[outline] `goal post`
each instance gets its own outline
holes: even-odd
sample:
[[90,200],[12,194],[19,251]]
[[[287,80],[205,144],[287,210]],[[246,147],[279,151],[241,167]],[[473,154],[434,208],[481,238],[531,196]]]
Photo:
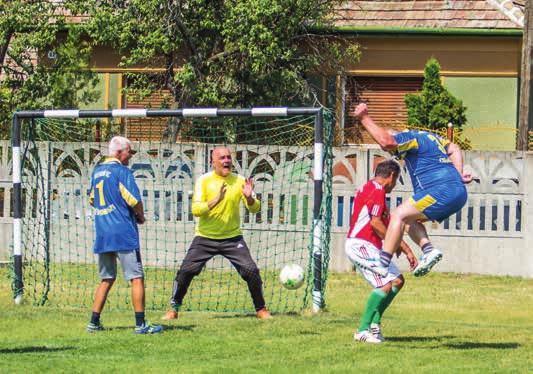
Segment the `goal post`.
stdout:
[[[131,119],[170,119],[207,121],[217,118],[233,118],[236,124],[241,119],[251,120],[272,119],[272,122],[254,124],[258,137],[247,142],[251,144],[258,143],[251,150],[245,146],[238,148],[240,157],[250,154],[256,155],[249,165],[262,157],[274,164],[280,159],[293,166],[290,172],[284,174],[275,169],[271,174],[281,174],[282,181],[276,182],[277,189],[262,192],[262,204],[264,208],[264,214],[254,222],[259,229],[254,226],[250,230],[263,230],[265,253],[270,245],[277,246],[278,236],[285,235],[284,246],[294,246],[291,240],[297,237],[289,233],[271,235],[268,230],[280,230],[267,227],[267,223],[277,222],[284,227],[295,222],[294,227],[299,227],[300,217],[305,211],[304,192],[292,191],[295,195],[285,191],[281,197],[275,196],[285,184],[290,190],[294,179],[299,179],[293,186],[305,183],[306,176],[312,177],[312,217],[307,224],[308,243],[302,250],[308,253],[300,255],[302,261],[307,261],[308,277],[306,290],[302,294],[302,308],[308,304],[308,294],[312,302],[312,311],[319,312],[324,304],[324,292],[329,256],[329,235],[331,212],[331,169],[331,163],[326,160],[331,148],[332,124],[324,119],[323,109],[311,107],[258,107],[245,109],[207,108],[155,109],[74,110],[70,109],[56,110],[21,111],[14,113],[12,129],[13,201],[13,289],[15,303],[20,303],[27,287],[24,272],[31,266],[42,267],[41,273],[33,276],[35,280],[33,300],[35,304],[44,304],[49,298],[49,293],[56,292],[58,287],[54,287],[50,262],[58,261],[63,263],[62,278],[65,283],[62,288],[73,282],[66,275],[79,279],[81,275],[69,275],[79,270],[77,260],[60,255],[50,255],[52,250],[59,251],[57,237],[68,236],[66,231],[55,233],[54,228],[59,214],[73,220],[72,215],[65,214],[50,206],[58,191],[50,184],[56,174],[51,170],[57,163],[54,149],[51,145],[54,141],[54,133],[64,132],[68,133],[76,121],[85,120],[106,119],[110,121],[123,121]],[[155,192],[154,215],[160,221],[162,215],[167,214],[170,218],[170,213],[162,213],[166,208],[178,206],[184,209],[182,217],[187,217],[186,209],[188,192],[185,188],[171,196],[167,191]],[[299,159],[301,164],[305,164],[305,156],[294,156],[297,152],[291,143],[294,130],[298,126],[302,128],[312,126],[312,145],[306,143],[299,148],[309,147],[308,153],[312,154],[312,164],[308,170],[298,171],[294,160]],[[194,157],[195,165],[189,165],[184,161],[178,166],[174,165],[167,169],[174,173],[178,173],[187,167],[187,172],[195,177],[199,177],[190,169],[201,170],[198,166],[202,158],[207,161],[206,151],[217,144],[225,144],[229,146],[239,146],[238,139],[250,129],[244,128],[241,133],[236,132],[236,143],[232,144],[225,140],[213,137],[208,144],[203,145],[204,153],[197,151]],[[274,259],[265,260],[267,266],[274,265],[264,270],[273,272],[272,279],[277,273],[276,268],[292,257],[285,252],[276,250]],[[153,261],[153,268],[168,267],[167,277],[179,267],[179,261],[174,258],[167,263],[162,263],[159,258]],[[91,225],[90,217],[83,217],[83,213],[76,213],[76,226]],[[33,127],[37,126],[35,121],[45,121],[39,124],[41,131],[51,135],[35,140]],[[86,192],[84,185],[75,187],[69,198],[76,194],[79,203]],[[34,232],[24,234],[24,227],[30,224],[25,222],[25,217],[32,216],[37,224],[32,224]],[[281,143],[284,148],[266,151],[264,155],[256,156],[269,146],[269,142]],[[76,248],[88,244],[88,235],[80,235],[82,239],[71,245]],[[281,119],[290,119],[285,124],[288,130],[279,131],[276,120]],[[200,146],[196,143],[191,144],[188,149],[183,151],[187,156]],[[24,182],[25,174],[31,174],[32,186],[25,187]],[[152,142],[146,157],[153,157],[156,142]],[[218,310],[219,300],[214,304],[210,303],[206,310]],[[222,285],[225,281],[224,275],[218,275],[217,282]],[[297,120],[290,122],[291,118],[311,118],[308,122]],[[256,167],[257,173],[261,174],[268,166]],[[126,133],[117,133],[109,132],[108,137],[115,135],[129,135]],[[173,199],[171,203],[161,202],[168,196]],[[76,270],[63,270],[67,265],[76,267]],[[81,143],[88,142],[81,136],[75,140]],[[23,134],[26,128],[30,129],[26,140]],[[278,307],[278,311],[286,311],[291,308]],[[205,131],[213,131],[209,125],[205,125]],[[282,299],[285,294],[281,291],[276,291]],[[28,251],[35,251],[30,260]],[[171,239],[165,246],[173,246]],[[161,304],[151,303],[156,309]],[[50,126],[47,121],[57,121]],[[88,179],[87,172],[80,172]],[[39,244],[29,242],[37,239]],[[297,207],[303,206],[303,212]],[[252,248],[255,243],[248,243]],[[270,185],[275,183],[268,179]],[[280,160],[278,166],[283,167]],[[247,218],[251,224],[253,219]],[[175,202],[175,195],[179,201]],[[30,168],[28,173],[26,166]],[[269,254],[263,257],[273,256]],[[156,281],[148,279],[152,283]]]

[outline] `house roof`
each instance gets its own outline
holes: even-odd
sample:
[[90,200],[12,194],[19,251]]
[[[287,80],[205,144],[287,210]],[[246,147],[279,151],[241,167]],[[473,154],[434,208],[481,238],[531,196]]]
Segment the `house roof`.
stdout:
[[337,8],[334,22],[337,27],[362,28],[360,29],[376,27],[400,29],[432,28],[449,29],[491,29],[495,30],[510,29],[522,29],[524,17],[523,11],[524,7],[524,0],[485,0],[463,1],[445,0],[437,1],[415,0],[405,0],[387,1],[377,0],[375,1],[346,1]]

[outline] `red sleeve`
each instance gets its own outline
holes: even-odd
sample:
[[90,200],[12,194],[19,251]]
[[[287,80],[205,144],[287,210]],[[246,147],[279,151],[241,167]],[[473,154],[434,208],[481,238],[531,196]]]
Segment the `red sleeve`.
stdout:
[[371,198],[367,201],[367,206],[370,216],[381,217],[386,209],[385,196],[385,192],[383,189],[379,190],[377,189],[373,191]]

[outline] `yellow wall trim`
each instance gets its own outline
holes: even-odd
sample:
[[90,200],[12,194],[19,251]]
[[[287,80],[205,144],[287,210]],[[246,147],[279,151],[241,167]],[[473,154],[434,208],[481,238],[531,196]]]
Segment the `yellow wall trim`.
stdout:
[[[418,76],[422,77],[425,71],[421,70],[378,70],[356,69],[346,70],[346,75],[374,76],[402,76],[400,77]],[[466,71],[459,71],[441,70],[440,74],[443,76],[454,76],[477,77],[519,77],[515,72],[496,72],[492,71],[488,72]]]

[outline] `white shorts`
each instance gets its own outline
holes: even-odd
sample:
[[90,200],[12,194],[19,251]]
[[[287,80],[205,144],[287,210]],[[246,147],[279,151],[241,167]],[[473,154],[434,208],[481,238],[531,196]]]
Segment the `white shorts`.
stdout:
[[[380,262],[380,250],[375,247],[372,243],[361,239],[353,238],[347,238],[345,245],[345,253],[353,264],[357,266],[355,260],[354,260],[356,256],[363,258],[369,261],[373,261]],[[380,288],[402,275],[395,264],[391,262],[389,267],[389,271],[386,277],[383,277],[371,271],[357,267],[359,271],[368,283],[375,288]]]

